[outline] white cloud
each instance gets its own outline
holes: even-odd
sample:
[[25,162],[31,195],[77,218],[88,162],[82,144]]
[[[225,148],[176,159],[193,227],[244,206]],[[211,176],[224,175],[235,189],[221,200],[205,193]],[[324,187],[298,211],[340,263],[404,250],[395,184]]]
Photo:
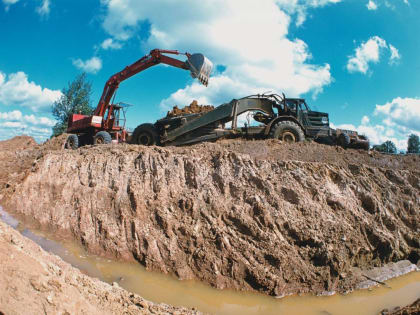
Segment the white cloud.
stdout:
[[21,111],[17,110],[9,112],[0,112],[0,140],[7,139],[17,135],[25,134],[34,137],[38,141],[43,141],[50,137],[52,133],[51,127],[55,125],[56,121],[47,117],[38,116],[32,115],[23,115]]
[[[48,17],[50,12],[50,0],[40,0],[41,4],[37,7],[36,7],[35,11],[42,17]],[[10,6],[15,4],[21,0],[2,0],[5,6],[5,10],[6,12],[9,10]]]
[[11,5],[15,4],[20,0],[2,0],[3,4],[4,2],[5,8],[6,13],[9,9]]
[[378,116],[382,116],[389,126],[393,127],[402,128],[418,132],[420,132],[420,99],[416,98],[404,98],[398,97],[387,103],[383,105],[376,105],[376,108],[374,114]]
[[21,111],[15,110],[11,112],[3,112],[5,113],[0,112],[0,120],[20,121],[22,120],[22,115]]
[[43,88],[35,83],[28,81],[28,76],[23,72],[12,73],[7,76],[4,73],[0,72],[0,103],[9,106],[20,106],[29,108],[35,112],[50,109],[50,106],[61,96],[61,92],[57,90],[51,90],[47,88]]
[[296,21],[296,25],[299,26],[303,24],[306,20],[307,12],[310,8],[322,7],[331,4],[335,4],[341,2],[341,0],[276,0],[277,3],[281,9],[285,10],[289,14],[297,16]]
[[347,68],[349,72],[360,72],[365,73],[368,71],[370,62],[377,63],[380,57],[380,49],[387,47],[386,41],[381,38],[377,36],[372,36],[368,41],[363,43],[355,49],[355,55],[350,57],[347,64]]
[[122,44],[120,42],[116,41],[111,38],[107,38],[109,39],[104,40],[101,45],[102,49],[106,50],[111,49],[120,49],[122,48]]
[[29,125],[45,127],[51,127],[55,125],[56,121],[47,117],[38,116],[32,115],[34,114],[28,115],[23,115],[21,111],[17,110],[13,110],[15,111],[7,112],[0,112],[0,122],[5,123],[20,123],[25,125],[29,124]]
[[394,63],[401,58],[400,54],[397,48],[396,48],[392,45],[390,43],[389,47],[391,54],[390,58],[390,62],[391,64]]
[[48,17],[50,12],[50,0],[42,0],[42,4],[38,7],[36,8],[36,12],[42,17]]
[[[206,104],[215,104],[255,92],[276,91],[295,96],[308,92],[318,93],[331,82],[330,66],[326,64],[310,64],[311,55],[306,44],[298,39],[287,38],[291,17],[278,7],[286,1],[266,0],[258,1],[258,11],[254,0],[206,0],[200,1],[188,0],[181,3],[167,0],[127,1],[110,0],[103,2],[106,7],[106,14],[103,24],[104,29],[115,39],[126,40],[132,37],[144,21],[150,22],[150,37],[141,39],[144,50],[158,47],[192,52],[201,52],[207,56],[216,64],[225,66],[225,70],[211,78],[208,89],[203,87],[196,81],[177,91],[161,103],[166,110],[170,104],[189,104],[194,98]],[[305,2],[295,1],[296,4],[303,3],[319,6],[338,1],[314,0]],[[171,14],[162,14],[162,12],[171,12]]]
[[350,73],[359,72],[365,74],[368,72],[370,63],[377,63],[380,61],[380,57],[383,51],[389,50],[390,54],[390,63],[393,63],[400,58],[399,52],[395,47],[390,44],[388,45],[385,40],[377,36],[372,36],[368,41],[364,42],[358,47],[355,50],[355,54],[349,57],[347,65],[347,69]]
[[369,124],[370,120],[368,116],[364,115],[366,116],[363,116],[361,121],[362,125],[366,125]]
[[369,1],[366,6],[367,6],[368,10],[377,10],[378,6],[377,5],[373,0],[369,0]]
[[91,73],[96,74],[102,67],[102,60],[95,56],[85,61],[82,60],[78,58],[78,59],[72,61],[73,65],[82,70],[88,73]]
[[3,3],[7,6],[7,5],[11,5],[16,3],[20,0],[2,0]]

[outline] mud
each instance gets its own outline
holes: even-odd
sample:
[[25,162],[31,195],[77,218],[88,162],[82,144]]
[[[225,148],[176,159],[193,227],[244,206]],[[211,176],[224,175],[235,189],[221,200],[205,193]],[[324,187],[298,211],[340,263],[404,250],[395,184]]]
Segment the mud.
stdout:
[[117,284],[111,285],[89,277],[69,265],[56,256],[43,251],[38,245],[23,236],[17,231],[0,221],[0,314],[16,314],[198,314],[198,312],[184,308],[177,308],[162,304],[156,304],[142,298],[136,294],[130,293],[121,288]]
[[4,180],[10,184],[0,191],[8,210],[30,218],[43,226],[77,239],[92,253],[140,262],[146,268],[176,275],[179,279],[198,279],[215,287],[257,291],[276,296],[308,292],[323,294],[353,290],[357,284],[366,280],[361,271],[406,259],[413,263],[419,260],[419,222],[420,186],[418,166],[420,158],[416,156],[393,156],[308,143],[287,145],[274,141],[223,141],[176,148],[145,147],[128,145],[87,147],[72,151],[61,150],[59,145],[26,147],[15,152],[16,160],[23,156],[22,168]]
[[178,106],[174,106],[172,110],[168,112],[166,118],[176,117],[179,116],[189,114],[203,113],[208,112],[214,109],[214,106],[210,105],[198,105],[198,103],[195,99],[189,106],[186,106],[181,109],[178,108]]

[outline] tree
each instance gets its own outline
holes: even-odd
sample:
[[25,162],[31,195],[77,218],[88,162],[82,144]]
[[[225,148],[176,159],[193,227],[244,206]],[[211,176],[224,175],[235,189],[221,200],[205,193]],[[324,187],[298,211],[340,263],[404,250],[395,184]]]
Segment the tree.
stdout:
[[388,140],[380,145],[376,145],[372,148],[375,150],[380,152],[389,153],[393,153],[393,154],[397,153],[397,149],[395,145],[392,141]]
[[411,134],[408,139],[408,144],[407,153],[420,153],[420,145],[419,136],[415,135],[416,134]]
[[57,136],[65,132],[67,128],[69,116],[74,113],[78,113],[90,116],[93,110],[90,99],[91,93],[91,83],[86,80],[86,73],[82,73],[75,78],[72,82],[68,83],[68,87],[62,88],[62,95],[58,101],[54,102],[52,109],[52,114],[58,121],[53,128],[53,136]]

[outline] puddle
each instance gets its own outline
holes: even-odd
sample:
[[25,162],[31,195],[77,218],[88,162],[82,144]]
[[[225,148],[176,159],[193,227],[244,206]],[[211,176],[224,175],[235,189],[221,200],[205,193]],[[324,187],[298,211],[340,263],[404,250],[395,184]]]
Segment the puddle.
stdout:
[[194,307],[201,311],[214,314],[306,314],[326,315],[331,314],[354,314],[367,315],[376,314],[381,310],[385,308],[391,309],[396,306],[408,305],[420,297],[420,272],[412,272],[406,275],[386,281],[391,289],[383,286],[374,288],[370,290],[359,290],[350,294],[318,297],[309,295],[286,297],[282,299],[278,299],[260,294],[216,289],[195,281],[181,281],[167,275],[148,271],[139,264],[113,261],[89,254],[80,246],[74,242],[65,242],[54,240],[54,236],[42,231],[30,230],[20,225],[18,221],[0,207],[0,219],[40,245],[43,249],[59,256],[64,260],[89,275],[110,283],[115,282],[129,291],[137,293],[143,297],[154,302],[160,302],[177,306]]

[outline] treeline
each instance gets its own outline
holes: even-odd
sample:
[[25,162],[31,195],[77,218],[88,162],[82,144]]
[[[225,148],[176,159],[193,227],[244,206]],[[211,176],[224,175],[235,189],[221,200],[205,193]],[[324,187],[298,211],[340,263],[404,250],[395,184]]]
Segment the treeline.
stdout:
[[[419,136],[415,135],[416,134],[411,134],[408,139],[407,152],[405,153],[410,154],[420,154],[420,143]],[[385,153],[396,154],[397,154],[397,150],[396,145],[391,141],[389,140],[381,144],[373,146],[373,150]],[[399,152],[402,153],[404,152]]]

